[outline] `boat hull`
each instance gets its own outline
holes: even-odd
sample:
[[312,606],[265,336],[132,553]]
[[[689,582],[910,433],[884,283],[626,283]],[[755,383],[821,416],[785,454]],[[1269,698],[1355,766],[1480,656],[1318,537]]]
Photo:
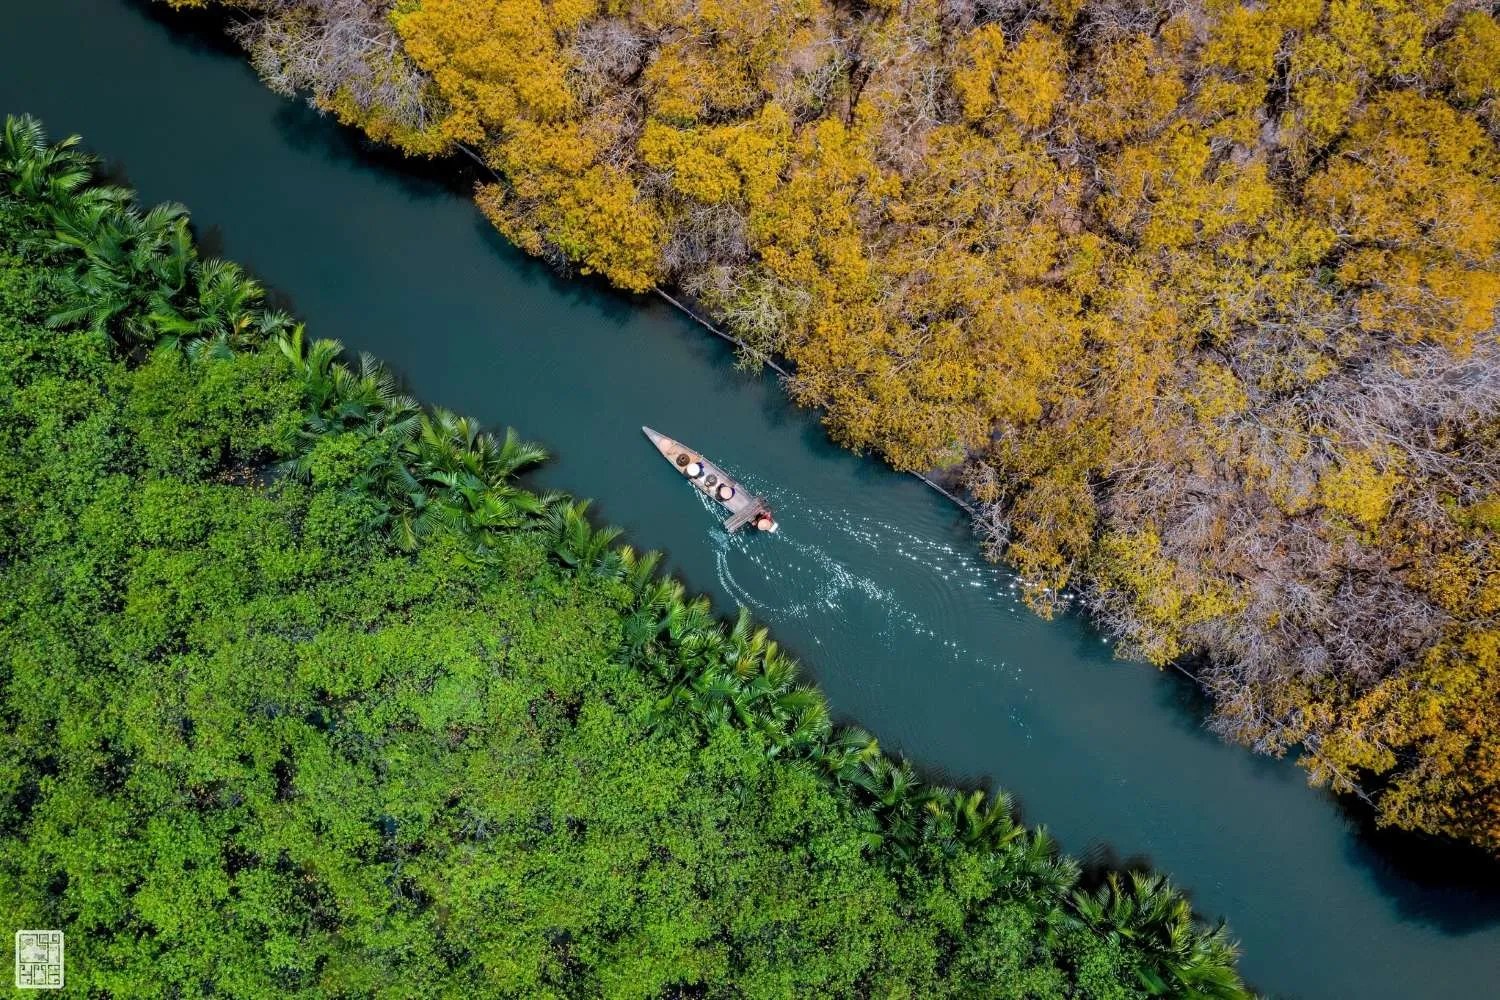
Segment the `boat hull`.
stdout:
[[[724,523],[725,529],[732,533],[748,525],[766,523],[770,526],[761,529],[775,532],[776,525],[769,506],[762,498],[753,494],[720,467],[692,448],[651,428],[643,426],[641,430],[673,468],[730,515]],[[720,495],[725,485],[732,491],[727,499]]]

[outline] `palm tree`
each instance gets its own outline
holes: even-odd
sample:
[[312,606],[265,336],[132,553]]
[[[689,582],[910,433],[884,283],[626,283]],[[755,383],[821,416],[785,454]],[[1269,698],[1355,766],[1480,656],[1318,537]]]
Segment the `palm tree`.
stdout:
[[496,538],[532,523],[548,510],[547,501],[507,482],[488,487],[471,475],[451,472],[439,472],[425,475],[421,480],[430,487],[434,484],[440,488],[434,492],[427,510],[452,533],[468,542],[474,555],[481,557],[493,550]]
[[418,432],[421,418],[420,406],[414,398],[401,392],[395,378],[369,354],[361,354],[359,369],[352,369],[338,361],[343,352],[343,345],[336,340],[320,339],[308,345],[304,343],[304,329],[300,324],[276,335],[277,346],[302,384],[306,403],[306,432],[311,437],[362,429],[375,434],[388,435],[404,444]]
[[750,706],[743,685],[721,662],[716,662],[688,680],[686,686],[693,696],[691,700],[697,722],[707,730],[735,721],[748,728],[751,722]]
[[594,529],[585,516],[590,502],[583,500],[550,504],[541,514],[541,524],[551,552],[564,565],[580,572],[591,573],[599,568],[611,545],[620,533],[620,529],[610,526]]
[[546,460],[548,455],[541,446],[520,441],[514,430],[508,428],[503,441],[498,441],[491,435],[484,433],[477,422],[437,407],[429,417],[423,420],[413,456],[424,469],[439,472],[466,473],[489,486],[497,485],[526,467]]
[[992,876],[997,886],[1016,898],[1055,901],[1063,900],[1076,884],[1080,873],[1078,861],[1060,853],[1058,846],[1045,827],[1038,827],[1025,836],[1016,838],[994,855],[996,864]]
[[787,714],[788,720],[783,737],[771,753],[784,752],[801,757],[809,757],[828,740],[833,728],[826,702],[819,691],[807,687],[800,687],[788,692],[778,700]]
[[769,732],[781,733],[786,723],[800,707],[792,696],[799,688],[794,687],[798,672],[797,663],[789,657],[782,655],[776,643],[768,643],[763,651],[750,663],[743,656],[737,661],[726,658],[726,664],[743,686],[752,702],[757,705],[763,717],[763,723]]
[[629,544],[619,547],[620,569],[618,578],[624,583],[631,594],[638,600],[646,589],[654,575],[661,558],[661,552],[653,550],[638,554]]
[[91,180],[94,159],[78,149],[82,139],[75,135],[50,145],[40,121],[28,115],[14,116],[7,115],[0,136],[0,175],[11,194],[28,201],[42,201],[57,204],[69,199]]
[[195,254],[187,227],[187,212],[183,206],[171,203],[159,205],[143,214],[132,205],[133,194],[116,188],[96,188],[85,191],[54,212],[55,232],[52,249],[79,256],[72,270],[66,273],[64,292],[68,305],[47,318],[48,326],[60,327],[85,322],[95,331],[112,333],[127,344],[151,341],[156,335],[147,318],[175,300],[187,287]]
[[1025,828],[1015,822],[1013,801],[1007,793],[999,791],[987,796],[983,790],[974,790],[963,799],[959,834],[962,842],[981,851],[992,852],[1002,848],[1025,834]]
[[398,439],[409,451],[411,442],[419,431],[422,418],[420,404],[412,397],[402,392],[394,376],[370,354],[361,353],[357,369],[337,362],[328,368],[329,384],[319,415],[329,430],[364,430]]
[[1188,998],[1192,1000],[1246,1000],[1253,995],[1242,985],[1234,967],[1237,952],[1222,923],[1205,932],[1196,927],[1189,902],[1163,876],[1131,871],[1126,883],[1113,871],[1096,893],[1076,892],[1072,902],[1080,920],[1097,932],[1126,946],[1126,952],[1134,957],[1136,978],[1149,995]]
[[[462,523],[460,502],[453,496],[437,496],[437,486],[462,499],[462,490],[458,482],[425,481],[426,469],[413,468],[416,452],[414,441],[424,429],[430,440],[435,437],[414,399],[400,392],[394,377],[369,355],[361,355],[358,370],[338,362],[343,346],[335,340],[318,340],[306,345],[302,325],[277,335],[276,344],[302,385],[306,406],[299,453],[282,466],[287,473],[305,479],[310,473],[311,446],[324,436],[351,433],[363,434],[369,442],[368,462],[350,485],[351,492],[375,498],[382,509],[385,526],[393,543],[409,552],[435,530]],[[497,498],[493,504],[473,503],[468,510],[483,527],[509,519],[512,511]],[[428,457],[434,453],[429,440]]]
[[375,451],[376,457],[356,479],[350,488],[352,493],[374,497],[383,511],[385,527],[392,542],[404,551],[414,551],[422,539],[447,523],[444,513],[435,507],[427,488],[410,470],[405,459],[405,440],[394,431],[371,433],[371,438],[384,446]]
[[742,676],[748,676],[754,672],[768,645],[768,628],[753,629],[748,609],[741,605],[734,625],[728,634],[724,653],[727,664]]
[[680,649],[694,636],[700,636],[718,628],[712,616],[710,602],[707,596],[701,595],[672,609],[667,616],[667,634],[674,646]]
[[673,609],[683,604],[685,589],[680,582],[667,577],[645,580],[638,592],[634,609],[625,618],[623,633],[625,647],[631,658],[639,663],[653,662],[657,661],[658,640],[667,630],[669,617],[673,614]]
[[322,379],[343,350],[342,343],[331,339],[320,339],[309,345],[305,342],[305,327],[299,324],[276,338],[276,346],[293,370],[306,385],[316,380]]
[[812,749],[810,756],[837,785],[870,792],[876,785],[872,771],[873,762],[882,759],[878,742],[869,732],[857,727],[851,727],[836,732],[821,745]]
[[159,343],[167,347],[180,347],[191,357],[224,356],[282,333],[292,327],[291,318],[282,312],[262,310],[260,305],[264,292],[260,284],[247,276],[236,263],[216,259],[193,264],[191,272],[194,293],[179,303],[169,299],[159,302],[148,317],[161,336]]
[[885,840],[894,847],[899,856],[910,861],[916,846],[921,841],[922,821],[922,806],[927,798],[914,769],[908,762],[895,762],[883,755],[870,762],[871,779],[866,790],[869,812],[879,819]]

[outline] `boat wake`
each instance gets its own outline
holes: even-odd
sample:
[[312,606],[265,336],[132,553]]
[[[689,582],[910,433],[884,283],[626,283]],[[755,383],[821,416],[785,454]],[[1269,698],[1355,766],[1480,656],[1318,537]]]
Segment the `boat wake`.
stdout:
[[[1011,663],[989,651],[969,648],[949,637],[973,629],[971,620],[976,589],[995,616],[997,646],[1002,643],[1007,629],[1037,620],[1022,605],[1013,575],[954,544],[926,539],[859,512],[815,508],[795,493],[767,483],[747,482],[776,507],[783,529],[776,535],[731,535],[715,524],[707,528],[720,587],[759,619],[785,633],[801,632],[815,644],[818,670],[845,670],[868,676],[858,665],[839,663],[841,651],[863,645],[845,640],[875,636],[898,647],[918,636],[926,653],[920,658],[926,670],[950,663],[980,683],[995,679],[1012,688],[1010,722],[1025,729],[1023,705],[1032,693],[1021,664]],[[923,616],[913,612],[912,606],[933,609]],[[704,510],[713,513],[712,503],[703,499]]]

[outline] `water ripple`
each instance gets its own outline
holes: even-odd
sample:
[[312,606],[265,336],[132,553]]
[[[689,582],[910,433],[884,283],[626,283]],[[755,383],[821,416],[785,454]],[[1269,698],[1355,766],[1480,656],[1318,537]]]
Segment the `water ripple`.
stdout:
[[[859,664],[841,662],[842,650],[866,643],[872,634],[893,648],[909,647],[915,637],[922,667],[935,670],[941,662],[956,665],[980,683],[987,677],[1001,680],[1009,691],[1008,721],[1019,730],[1028,729],[1021,707],[1032,695],[1022,664],[1009,662],[990,651],[969,648],[950,637],[964,632],[978,605],[994,615],[997,646],[1016,617],[1031,618],[1020,602],[1013,575],[954,544],[925,538],[869,515],[849,510],[819,508],[792,490],[744,477],[742,481],[776,506],[782,529],[770,537],[753,531],[731,536],[717,522],[707,527],[718,583],[731,597],[769,625],[794,621],[816,646],[817,667],[856,675],[863,684],[873,683]],[[712,500],[694,491],[704,510],[718,521],[723,511]],[[928,609],[919,616],[913,607]]]

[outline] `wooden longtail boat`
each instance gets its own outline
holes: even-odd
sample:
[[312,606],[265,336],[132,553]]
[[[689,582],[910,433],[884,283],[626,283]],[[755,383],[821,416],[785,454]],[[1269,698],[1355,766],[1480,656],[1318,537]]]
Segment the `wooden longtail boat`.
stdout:
[[726,530],[732,533],[745,526],[752,525],[762,531],[775,532],[778,528],[770,508],[763,498],[754,495],[704,456],[683,444],[644,425],[642,431],[658,450],[678,472],[691,481],[703,493],[729,511],[731,515],[724,523]]

